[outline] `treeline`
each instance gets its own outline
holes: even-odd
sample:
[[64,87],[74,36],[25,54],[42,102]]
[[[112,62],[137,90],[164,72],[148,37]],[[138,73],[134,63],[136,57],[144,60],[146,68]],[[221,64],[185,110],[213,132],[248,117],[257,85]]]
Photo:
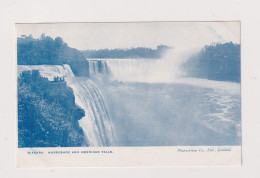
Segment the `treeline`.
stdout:
[[116,49],[108,50],[110,49],[92,50],[88,50],[80,51],[74,48],[69,47],[63,40],[61,37],[57,37],[54,39],[44,34],[42,34],[40,38],[36,39],[31,36],[32,35],[27,36],[23,35],[17,38],[17,61],[18,65],[56,65],[69,64],[75,76],[80,76],[89,77],[89,63],[85,58],[153,58],[161,58],[162,56],[170,47],[163,45],[157,46],[157,48],[155,49],[141,47],[128,49]]
[[89,76],[88,69],[89,66],[87,60],[86,62],[85,57],[82,52],[74,48],[69,47],[63,40],[61,37],[57,37],[54,39],[48,36],[47,37],[43,33],[39,39],[34,39],[31,35],[27,36],[23,35],[17,38],[17,61],[18,65],[56,65],[69,64],[73,72],[76,76]]
[[72,89],[68,87],[62,78],[56,78],[54,81],[50,81],[46,78],[41,77],[38,70],[31,71],[23,71],[18,78],[18,147],[71,147],[88,146],[85,142],[83,131],[79,125],[78,120],[85,116],[85,111],[75,104],[75,98]]
[[183,65],[184,70],[187,72],[187,76],[192,77],[202,78],[206,79],[222,81],[240,82],[240,45],[230,42],[227,43],[221,44],[219,43],[206,46],[196,55],[192,57],[185,63]]
[[149,58],[154,59],[161,58],[165,51],[166,51],[171,48],[165,45],[161,45],[154,49],[141,47],[126,49],[114,49],[108,50],[110,49],[92,50],[86,50],[82,51],[85,57],[88,58],[123,58],[121,59],[130,58]]

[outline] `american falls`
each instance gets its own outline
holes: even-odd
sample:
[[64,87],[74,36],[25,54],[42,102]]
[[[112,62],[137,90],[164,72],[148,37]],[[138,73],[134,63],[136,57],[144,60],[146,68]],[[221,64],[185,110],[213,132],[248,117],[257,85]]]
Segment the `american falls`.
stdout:
[[85,115],[79,122],[80,127],[83,129],[86,141],[89,146],[97,147],[104,146],[112,146],[116,145],[115,136],[113,125],[108,109],[102,94],[95,83],[91,79],[84,77],[75,77],[69,65],[18,65],[18,76],[22,71],[31,70],[39,70],[40,74],[50,80],[54,80],[54,77],[64,77],[65,81],[68,86],[72,88],[75,96],[75,103],[79,106],[85,111]]

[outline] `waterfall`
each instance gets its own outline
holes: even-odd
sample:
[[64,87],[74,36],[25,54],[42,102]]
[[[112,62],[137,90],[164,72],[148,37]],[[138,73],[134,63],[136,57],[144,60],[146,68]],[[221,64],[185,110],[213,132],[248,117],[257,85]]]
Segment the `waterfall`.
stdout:
[[89,72],[90,76],[98,75],[100,74],[102,75],[109,74],[109,70],[107,64],[107,62],[102,60],[90,60],[89,63]]
[[163,57],[159,59],[148,59],[150,58],[142,59],[111,59],[113,58],[105,59],[86,59],[89,63],[89,72],[91,77],[95,78],[105,77],[109,76],[110,81],[111,80],[127,82],[135,82],[158,83],[174,83],[185,75],[185,73],[180,66],[184,62],[189,59],[189,57],[196,53],[197,49],[188,50],[175,48],[174,50],[170,50],[166,53],[165,53]]
[[67,84],[69,86],[73,89],[76,104],[81,107],[85,111],[85,115],[79,122],[80,127],[83,129],[86,141],[90,146],[115,146],[115,138],[113,126],[106,104],[104,99],[100,91],[96,85],[91,79],[83,77],[75,77],[69,65],[62,65],[64,66],[56,65],[18,65],[18,76],[22,71],[31,70],[39,70],[40,74],[44,77],[48,78],[50,81],[54,80],[54,77],[64,77]]
[[91,77],[109,76],[111,80],[129,82],[136,82],[159,83],[170,83],[174,82],[180,78],[184,73],[179,67],[182,62],[187,59],[188,54],[182,51],[178,51],[174,50],[176,51],[171,51],[166,54],[163,58],[159,59],[86,59],[89,63],[89,72]]
[[153,80],[154,79],[152,75],[151,74],[154,70],[158,61],[159,60],[149,59],[97,59],[93,60],[89,59],[87,59],[89,63],[89,72],[91,77],[95,77],[100,76],[106,77],[108,76],[113,80],[123,81],[128,82],[149,82]]
[[68,80],[68,85],[73,89],[76,101],[79,106],[85,110],[85,117],[79,121],[79,123],[83,130],[91,146],[111,146],[115,145],[114,141],[113,128],[107,107],[104,100],[102,95],[95,83],[91,79],[83,78],[75,78]]

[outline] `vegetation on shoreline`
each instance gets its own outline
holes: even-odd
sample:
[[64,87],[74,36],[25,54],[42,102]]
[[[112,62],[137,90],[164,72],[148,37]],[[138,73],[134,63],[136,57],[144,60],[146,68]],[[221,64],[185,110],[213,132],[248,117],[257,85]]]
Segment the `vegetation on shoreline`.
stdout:
[[72,89],[66,85],[66,82],[61,78],[56,77],[54,81],[50,81],[46,78],[41,77],[38,70],[34,70],[32,71],[26,71],[22,72],[18,79],[18,147],[70,147],[87,146],[84,137],[83,131],[79,125],[78,120],[85,116],[85,111],[75,104],[75,98]]
[[161,58],[168,49],[170,49],[171,48],[165,45],[160,45],[155,49],[141,47],[125,49],[114,49],[108,50],[110,49],[91,50],[86,50],[82,51],[86,58],[111,58],[120,59],[143,58],[156,59]]
[[227,81],[236,82],[240,83],[240,45],[229,42],[230,43],[218,44],[213,44],[205,47],[196,55],[191,57],[187,62],[182,65],[183,69],[187,72],[187,76],[207,79],[221,81]]

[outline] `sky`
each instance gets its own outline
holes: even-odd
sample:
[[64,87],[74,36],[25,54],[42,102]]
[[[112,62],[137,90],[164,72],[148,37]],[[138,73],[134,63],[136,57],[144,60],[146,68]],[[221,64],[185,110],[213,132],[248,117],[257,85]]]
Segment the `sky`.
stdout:
[[66,23],[20,24],[16,24],[16,35],[18,36],[31,34],[34,38],[39,38],[43,32],[46,36],[50,36],[54,38],[60,36],[69,46],[80,50],[91,49],[104,49],[106,48],[111,49],[120,48],[143,47],[149,47],[154,49],[158,45],[162,44],[181,49],[191,49],[200,48],[206,45],[208,45],[214,42],[218,42],[222,43],[229,42],[240,43],[240,22],[145,22],[143,23],[140,22],[136,23]]

